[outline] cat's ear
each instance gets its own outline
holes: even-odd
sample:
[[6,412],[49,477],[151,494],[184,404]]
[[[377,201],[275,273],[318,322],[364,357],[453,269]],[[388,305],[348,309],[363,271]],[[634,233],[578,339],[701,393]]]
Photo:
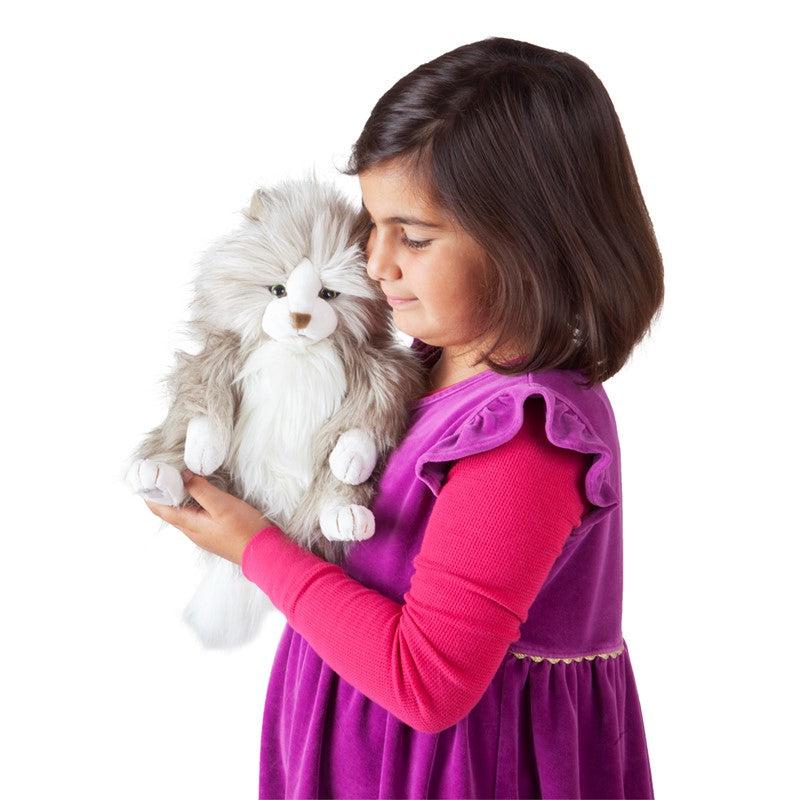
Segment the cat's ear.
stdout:
[[264,189],[258,188],[253,192],[250,202],[249,209],[245,212],[248,217],[254,220],[258,220],[262,218],[265,210],[267,208],[269,201],[268,195]]

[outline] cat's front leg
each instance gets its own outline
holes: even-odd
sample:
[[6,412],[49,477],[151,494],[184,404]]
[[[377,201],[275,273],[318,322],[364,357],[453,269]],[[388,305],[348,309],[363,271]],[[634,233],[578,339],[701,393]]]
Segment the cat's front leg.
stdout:
[[184,452],[184,462],[189,469],[196,474],[207,476],[212,474],[222,465],[227,454],[228,447],[225,435],[213,421],[206,415],[201,415],[193,418],[188,422]]
[[367,480],[374,470],[378,457],[377,448],[373,438],[368,432],[360,428],[352,428],[341,434],[329,457],[329,465],[336,478],[345,483],[352,485],[360,484]]

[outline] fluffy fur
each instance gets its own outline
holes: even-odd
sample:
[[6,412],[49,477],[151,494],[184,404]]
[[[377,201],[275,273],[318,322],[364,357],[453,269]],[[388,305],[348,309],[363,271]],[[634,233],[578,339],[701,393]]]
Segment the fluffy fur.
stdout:
[[[176,351],[174,368],[165,379],[171,402],[164,422],[147,433],[126,463],[125,475],[133,490],[160,503],[196,504],[185,491],[178,471],[185,465],[259,509],[300,544],[330,562],[341,563],[351,542],[374,534],[374,519],[369,507],[384,461],[406,429],[410,405],[426,388],[419,359],[394,336],[391,312],[375,283],[366,275],[363,239],[357,213],[332,184],[321,183],[313,176],[256,190],[238,228],[211,245],[199,262],[187,332],[201,346],[197,355]],[[273,608],[266,595],[243,577],[237,565],[197,548],[208,569],[183,616],[207,647],[232,647],[249,641],[257,632],[266,609]]]

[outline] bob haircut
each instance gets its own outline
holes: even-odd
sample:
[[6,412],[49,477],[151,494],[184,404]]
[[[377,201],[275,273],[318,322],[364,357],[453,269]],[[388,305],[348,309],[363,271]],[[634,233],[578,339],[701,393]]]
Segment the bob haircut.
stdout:
[[[495,341],[477,360],[502,375],[560,368],[580,370],[589,386],[607,379],[619,371],[649,328],[663,301],[664,287],[661,255],[619,120],[604,85],[584,62],[567,53],[508,38],[492,37],[459,47],[417,67],[388,90],[376,103],[341,173],[352,176],[392,159],[398,159],[438,207],[446,212],[486,251],[488,268],[482,285],[472,294],[479,341]],[[366,248],[370,217],[362,210],[353,236]],[[493,359],[509,345],[526,355],[512,363]]]

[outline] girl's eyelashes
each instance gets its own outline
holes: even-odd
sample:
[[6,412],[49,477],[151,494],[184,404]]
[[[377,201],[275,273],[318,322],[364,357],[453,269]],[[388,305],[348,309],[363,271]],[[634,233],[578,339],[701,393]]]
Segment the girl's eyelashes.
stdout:
[[407,246],[414,249],[421,249],[428,246],[431,240],[411,240],[403,233],[401,240]]
[[[417,240],[409,239],[404,231],[401,240],[404,245],[412,249],[422,249],[428,246],[432,240]],[[370,230],[375,227],[374,221],[369,220],[367,224]]]

